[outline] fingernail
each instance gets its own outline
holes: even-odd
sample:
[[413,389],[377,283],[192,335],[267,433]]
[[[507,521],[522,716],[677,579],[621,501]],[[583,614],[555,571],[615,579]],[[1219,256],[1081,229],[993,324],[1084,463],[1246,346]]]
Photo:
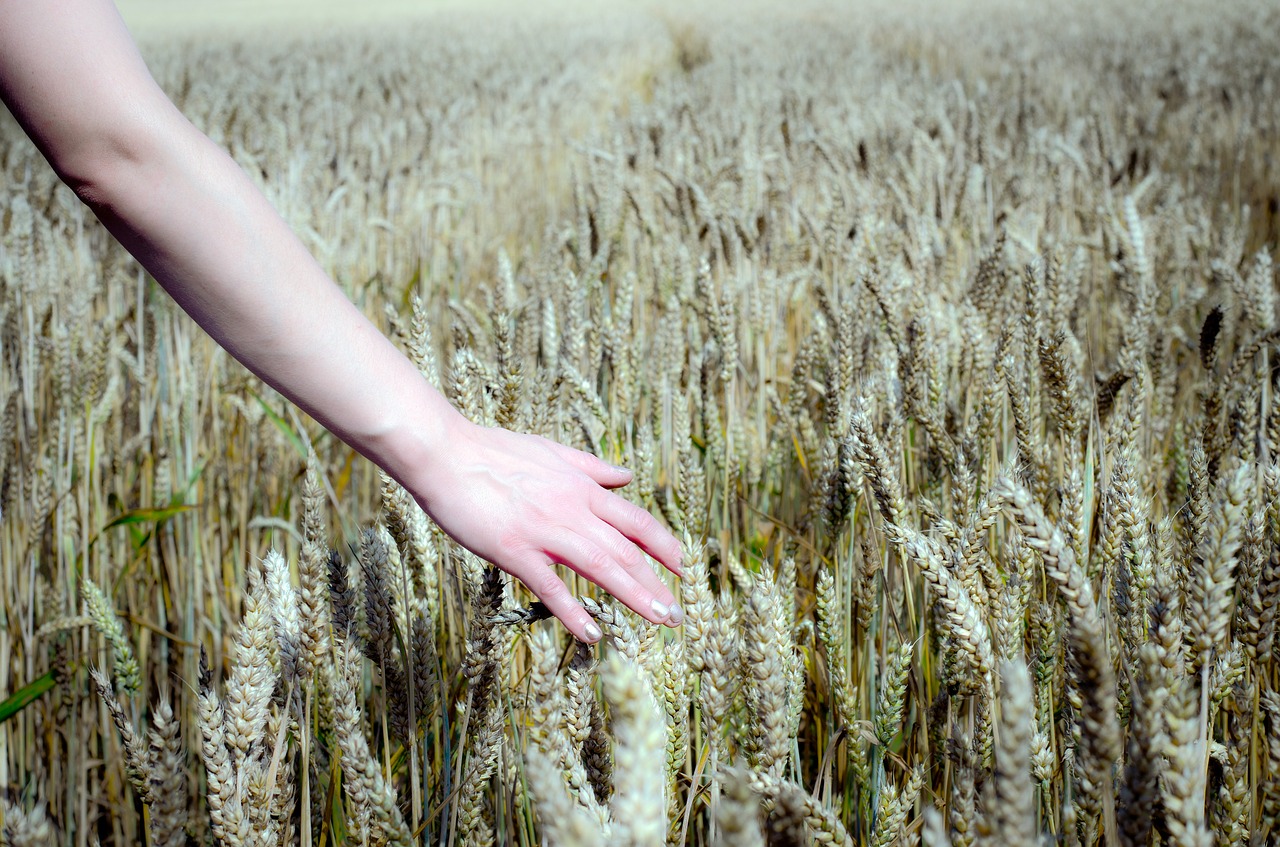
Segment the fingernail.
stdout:
[[651,607],[655,615],[660,619],[664,619],[668,618],[671,612],[670,608],[655,598],[651,602]]
[[602,632],[599,626],[593,621],[587,623],[584,629],[586,635],[590,642],[597,642],[602,636]]
[[670,610],[669,621],[674,626],[678,626],[682,623],[684,616],[681,608],[677,605],[673,605]]

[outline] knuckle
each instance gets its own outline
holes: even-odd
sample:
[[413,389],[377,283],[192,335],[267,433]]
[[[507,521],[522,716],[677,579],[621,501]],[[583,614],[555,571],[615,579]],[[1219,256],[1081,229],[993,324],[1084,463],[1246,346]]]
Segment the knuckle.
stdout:
[[506,532],[499,536],[497,540],[497,548],[499,553],[509,558],[514,558],[518,556],[524,545],[522,536],[518,533],[514,532]]
[[599,574],[604,572],[610,568],[613,563],[612,559],[603,549],[597,548],[593,548],[587,552],[585,566],[594,573]]
[[629,511],[628,519],[630,523],[630,527],[633,532],[639,535],[645,535],[651,533],[657,526],[657,521],[649,512],[640,507],[632,505]]
[[554,601],[568,594],[568,589],[555,572],[548,567],[540,567],[531,574],[526,582],[527,586],[544,602]]
[[674,538],[670,538],[666,545],[668,554],[672,561],[678,562],[683,560],[684,551],[681,543]]
[[523,520],[533,529],[543,529],[556,523],[557,510],[555,506],[555,501],[550,497],[531,499],[527,505]]
[[638,548],[628,542],[621,542],[617,553],[617,557],[627,569],[631,570],[646,565],[645,558]]

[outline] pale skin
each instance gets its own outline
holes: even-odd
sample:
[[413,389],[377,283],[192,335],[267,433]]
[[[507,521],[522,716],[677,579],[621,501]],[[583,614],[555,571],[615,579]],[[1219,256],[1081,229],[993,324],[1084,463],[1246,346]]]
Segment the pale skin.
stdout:
[[601,631],[567,588],[554,565],[566,565],[653,623],[679,626],[683,617],[671,592],[650,566],[645,553],[678,576],[682,557],[679,543],[652,515],[610,491],[630,482],[631,472],[544,438],[475,425],[455,410],[341,292],[230,156],[187,121],[152,79],[112,0],[0,0],[0,97],[62,179],[188,314],[239,361],[403,485],[430,516],[459,543],[522,581],[579,640],[597,641]]

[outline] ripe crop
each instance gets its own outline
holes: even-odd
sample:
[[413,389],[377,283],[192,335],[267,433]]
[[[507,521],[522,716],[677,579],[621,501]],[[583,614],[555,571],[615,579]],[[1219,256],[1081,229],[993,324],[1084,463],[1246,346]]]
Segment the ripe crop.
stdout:
[[472,420],[550,436],[636,471],[626,493],[686,540],[682,629],[655,629],[579,579],[572,583],[606,634],[598,647],[574,643],[520,585],[450,542],[408,495],[219,352],[111,240],[9,122],[0,125],[0,844],[832,844],[1270,844],[1280,823],[1280,685],[1275,658],[1280,579],[1280,317],[1274,256],[1280,229],[1280,10],[1267,3],[1081,3],[1062,8],[1017,2],[705,10],[667,19],[644,13],[439,13],[424,25],[315,32],[286,41],[238,34],[143,46],[154,73],[183,111],[248,170],[345,290]]

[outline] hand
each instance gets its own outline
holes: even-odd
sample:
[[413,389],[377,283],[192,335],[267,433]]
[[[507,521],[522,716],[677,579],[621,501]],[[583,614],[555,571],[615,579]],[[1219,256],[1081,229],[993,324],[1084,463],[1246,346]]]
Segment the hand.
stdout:
[[550,566],[565,563],[652,622],[679,625],[683,615],[640,551],[644,550],[674,572],[679,570],[680,544],[645,511],[604,490],[629,483],[630,473],[545,439],[475,426],[465,421],[342,293],[231,157],[191,125],[154,82],[111,0],[77,0],[57,3],[0,3],[0,96],[64,180],[184,309],[231,354],[347,443],[393,475],[453,538],[524,582],[577,637],[595,641],[600,632]]
[[647,511],[606,490],[627,485],[632,475],[595,457],[539,437],[461,421],[451,428],[434,461],[422,470],[420,483],[408,488],[426,512],[458,543],[522,581],[579,640],[595,642],[602,633],[551,566],[565,564],[653,623],[678,626],[684,618],[672,594],[649,565],[642,550],[680,576],[681,550],[679,542]]
[[0,97],[61,175],[107,227],[197,322],[248,368],[402,483],[455,540],[523,581],[578,638],[595,641],[600,632],[551,567],[564,563],[652,622],[679,625],[683,615],[640,551],[644,549],[674,572],[680,567],[680,545],[645,511],[606,491],[630,482],[630,473],[547,440],[467,423],[336,287],[253,183],[227,154],[184,119],[152,78],[110,0],[78,0],[58,4],[0,3]]

